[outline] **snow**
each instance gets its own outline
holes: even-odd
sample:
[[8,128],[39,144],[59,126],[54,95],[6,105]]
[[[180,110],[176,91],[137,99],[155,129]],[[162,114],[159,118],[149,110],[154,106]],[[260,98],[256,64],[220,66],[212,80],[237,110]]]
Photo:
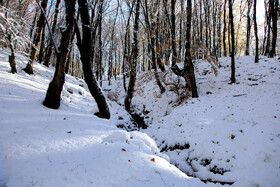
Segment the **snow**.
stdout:
[[[23,186],[140,186],[206,186],[198,179],[189,177],[174,166],[169,163],[167,155],[160,153],[155,142],[146,134],[139,132],[127,132],[116,127],[116,121],[100,119],[92,115],[97,109],[96,104],[90,95],[84,81],[67,75],[62,96],[61,107],[57,110],[48,109],[42,105],[46,90],[53,74],[54,69],[45,67],[39,64],[34,65],[35,75],[27,75],[21,69],[25,67],[27,60],[24,56],[16,55],[18,74],[9,74],[10,68],[7,60],[8,52],[4,49],[0,49],[0,170],[0,186],[14,187]],[[128,115],[124,111],[122,115]]]
[[[280,122],[279,118],[280,110],[280,63],[278,57],[270,59],[261,56],[259,64],[254,64],[254,56],[236,57],[236,72],[237,83],[230,85],[230,58],[223,58],[219,59],[221,66],[218,70],[219,75],[215,77],[210,65],[204,60],[196,61],[196,75],[199,94],[200,98],[194,99],[190,98],[180,104],[176,94],[168,88],[166,93],[161,94],[151,73],[142,74],[138,79],[138,87],[132,102],[137,111],[148,111],[144,117],[149,126],[148,130],[141,130],[154,139],[160,149],[170,157],[170,162],[187,174],[201,179],[205,181],[211,181],[223,184],[234,184],[231,186],[280,186]],[[120,85],[111,88],[114,92],[119,94],[118,99],[122,100],[124,94]],[[177,82],[177,79],[169,75],[164,75],[168,82]]]
[[[108,100],[112,116],[110,120],[100,119],[93,115],[97,110],[96,104],[92,98],[84,81],[67,75],[62,95],[61,105],[58,110],[47,109],[42,104],[48,85],[53,76],[54,68],[48,68],[36,63],[34,67],[35,75],[27,75],[21,69],[25,67],[28,59],[18,54],[16,59],[18,74],[11,74],[8,59],[9,52],[0,47],[0,186],[14,187],[21,186],[182,186],[224,186],[275,187],[280,186],[280,63],[278,58],[271,58],[261,57],[259,63],[255,65],[253,56],[236,58],[236,75],[237,83],[230,85],[230,58],[221,58],[217,78],[213,73],[209,64],[203,60],[196,61],[195,67],[199,98],[178,101],[178,96],[171,89],[171,85],[167,85],[167,91],[162,94],[156,84],[153,73],[149,72],[139,74],[136,83],[137,90],[132,100],[133,107],[141,113],[149,127],[140,131],[127,131],[116,128],[120,125],[129,130],[135,128],[124,108],[123,103],[125,95],[122,84],[122,79],[112,80],[112,85],[108,87],[108,82],[103,83],[104,92]],[[171,73],[160,73],[161,80],[165,79],[165,84],[178,82],[178,78]],[[185,89],[181,87],[178,92],[184,93]],[[184,81],[180,79],[182,86]]]

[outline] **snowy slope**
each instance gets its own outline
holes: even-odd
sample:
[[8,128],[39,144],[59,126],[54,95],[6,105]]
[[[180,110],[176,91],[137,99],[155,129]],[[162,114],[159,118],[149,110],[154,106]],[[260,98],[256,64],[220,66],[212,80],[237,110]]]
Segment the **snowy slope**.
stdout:
[[[48,84],[52,77],[54,69],[35,64],[35,75],[27,75],[21,70],[26,64],[26,60],[22,57],[16,59],[19,74],[11,74],[7,60],[8,54],[4,49],[0,49],[0,174],[0,186],[14,187],[23,186],[43,186],[47,187],[64,186],[187,186],[206,186],[200,180],[189,177],[167,161],[168,157],[160,152],[154,141],[145,134],[140,132],[127,132],[116,128],[116,124],[119,117],[116,113],[117,109],[112,109],[115,114],[110,121],[97,118],[93,114],[97,109],[96,104],[90,95],[85,84],[82,80],[67,76],[62,96],[61,106],[59,110],[48,109],[41,104],[44,98]],[[122,119],[127,119],[125,112],[118,112],[123,115]]]
[[[150,125],[148,129],[143,131],[155,140],[160,149],[170,157],[172,163],[189,175],[197,177],[205,181],[211,181],[222,184],[231,184],[235,186],[254,186],[275,187],[280,186],[280,74],[280,62],[278,58],[269,59],[261,56],[259,64],[254,64],[254,57],[236,57],[236,74],[237,84],[229,85],[230,79],[230,58],[220,58],[221,66],[218,70],[218,77],[214,76],[209,65],[206,61],[200,60],[196,63],[196,78],[200,97],[196,99],[189,99],[181,104],[178,103],[176,94],[168,88],[166,93],[161,94],[154,79],[150,73],[138,77],[138,86],[135,97],[133,98],[132,103],[138,111],[144,111],[146,122]],[[123,103],[124,95],[120,81],[117,87],[112,86],[112,92],[118,94],[119,103]]]

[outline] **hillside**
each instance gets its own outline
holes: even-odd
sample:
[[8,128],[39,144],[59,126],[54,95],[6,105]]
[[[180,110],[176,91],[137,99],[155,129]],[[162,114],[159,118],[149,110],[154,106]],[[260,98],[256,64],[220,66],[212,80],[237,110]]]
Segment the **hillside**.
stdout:
[[8,53],[1,49],[0,54],[0,176],[0,186],[14,187],[23,186],[42,186],[46,187],[57,186],[202,186],[206,185],[197,179],[189,177],[168,162],[168,156],[161,154],[154,141],[145,134],[140,132],[128,132],[118,129],[115,125],[114,117],[110,121],[97,118],[93,114],[97,109],[96,104],[90,95],[83,80],[67,76],[62,97],[62,104],[59,110],[48,109],[41,104],[44,98],[47,87],[53,73],[53,68],[49,69],[39,64],[35,64],[35,75],[27,75],[21,70],[27,62],[24,57],[16,58],[19,74],[11,74],[7,59]]
[[[175,88],[178,80],[168,72],[160,76],[168,84],[166,93],[161,94],[156,84],[152,73],[143,73],[138,75],[136,93],[132,101],[134,107],[142,116],[149,128],[128,132],[117,127],[129,130],[137,129],[124,109],[123,105],[124,93],[121,79],[113,80],[111,86],[105,81],[103,85],[104,92],[107,97],[112,115],[110,120],[99,119],[93,115],[97,110],[96,104],[89,93],[84,81],[67,75],[62,96],[61,107],[57,110],[48,109],[41,104],[44,98],[48,84],[52,77],[54,69],[45,67],[39,64],[34,65],[35,75],[27,75],[21,70],[27,63],[26,59],[19,55],[16,60],[18,67],[18,74],[11,74],[7,60],[8,54],[4,49],[0,49],[0,186],[14,187],[19,186],[193,186],[220,186],[224,184],[234,186],[280,186],[280,89],[280,63],[277,58],[271,59],[262,56],[259,65],[253,62],[254,57],[237,57],[237,83],[232,85],[228,84],[230,75],[230,58],[221,58],[217,76],[212,72],[209,64],[202,60],[196,62],[196,75],[200,98],[194,99],[188,98],[183,87]],[[178,93],[185,96],[185,100],[178,100]]]
[[[162,152],[168,154],[172,163],[190,176],[195,176],[204,181],[211,181],[219,184],[233,184],[233,186],[280,186],[280,180],[280,99],[280,62],[278,58],[270,59],[262,56],[259,63],[255,65],[253,56],[236,58],[236,84],[230,85],[230,58],[219,58],[220,66],[216,77],[209,63],[203,60],[197,61],[195,65],[198,89],[200,97],[196,99],[189,98],[183,101],[179,100],[174,88],[178,80],[169,73],[160,74],[163,81],[174,84],[169,85],[166,93],[161,94],[151,73],[140,74],[138,80],[136,94],[132,102],[137,111],[141,111],[149,128],[143,131],[153,138]],[[118,80],[118,86],[112,86],[112,91],[116,96],[121,104],[124,97],[123,88]],[[182,96],[186,90],[181,88],[177,90]],[[181,85],[185,82],[181,80]]]

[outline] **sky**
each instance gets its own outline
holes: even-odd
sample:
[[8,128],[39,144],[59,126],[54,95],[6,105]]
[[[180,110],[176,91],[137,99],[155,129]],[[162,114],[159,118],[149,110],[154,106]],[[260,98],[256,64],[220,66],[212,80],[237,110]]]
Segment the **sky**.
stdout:
[[264,0],[258,0],[257,3],[257,20],[258,24],[263,24],[265,20],[264,18],[265,14],[264,5]]

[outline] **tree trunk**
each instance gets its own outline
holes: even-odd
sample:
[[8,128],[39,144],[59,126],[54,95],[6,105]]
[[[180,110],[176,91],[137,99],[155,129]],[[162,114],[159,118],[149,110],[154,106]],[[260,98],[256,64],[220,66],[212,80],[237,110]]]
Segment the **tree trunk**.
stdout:
[[278,12],[279,4],[278,0],[274,0],[273,2],[272,0],[270,1],[272,14],[272,44],[271,49],[269,53],[269,57],[271,58],[275,56],[275,52],[277,37],[277,26]]
[[250,44],[251,28],[251,18],[250,13],[252,5],[252,0],[247,0],[248,5],[247,16],[247,31],[246,46],[245,54],[247,57],[250,53]]
[[73,23],[75,12],[75,0],[65,0],[65,4],[66,8],[65,10],[67,27],[62,33],[61,41],[60,46],[60,51],[57,56],[57,60],[55,73],[53,79],[49,85],[45,99],[43,103],[43,105],[49,108],[58,109],[60,105],[61,96],[61,92],[63,88],[63,85],[65,81],[65,73],[64,71],[65,67],[65,63],[68,52],[68,48],[70,43],[73,31],[73,27],[74,21]]
[[147,0],[145,0],[145,8],[146,10],[144,12],[145,19],[147,30],[148,44],[148,48],[150,52],[151,56],[151,58],[152,68],[153,68],[156,81],[160,89],[161,93],[163,93],[165,92],[165,88],[162,84],[159,78],[156,61],[155,42],[155,37],[156,32],[155,29],[156,23],[154,23],[150,24],[150,19],[153,20],[154,20],[153,14],[154,16],[155,12],[154,10],[150,16],[149,13],[149,12]]
[[42,31],[41,41],[40,44],[40,48],[38,56],[38,61],[40,64],[43,60],[45,51],[45,24]]
[[82,23],[82,40],[77,24],[76,26],[77,44],[80,52],[84,75],[85,81],[87,83],[89,90],[91,94],[94,98],[98,106],[99,110],[99,112],[95,114],[99,117],[107,119],[111,118],[110,117],[110,112],[105,98],[94,77],[92,70],[92,66],[90,61],[91,43],[92,36],[91,33],[91,28],[89,27],[90,23],[88,4],[86,0],[78,0],[80,11]]
[[254,25],[255,41],[255,63],[258,63],[259,59],[259,49],[258,45],[259,41],[258,36],[257,24],[256,17],[256,8],[257,0],[254,0],[253,11],[254,11],[253,15]]
[[162,47],[161,44],[159,40],[160,40],[160,36],[159,38],[160,32],[159,33],[160,28],[159,13],[157,15],[157,21],[156,26],[157,24],[156,31],[156,56],[157,64],[162,72],[165,72],[165,67],[163,62],[162,61],[162,56],[161,58],[162,52],[163,45]]
[[133,58],[130,65],[130,78],[127,92],[124,103],[125,107],[125,108],[129,113],[131,110],[131,103],[135,87],[136,77],[136,68],[138,53],[138,38],[137,34],[139,29],[139,23],[140,5],[140,0],[136,0],[136,4],[135,19],[134,26],[133,31],[134,29],[133,35],[132,54],[132,58]]
[[192,61],[191,53],[190,49],[191,43],[191,28],[192,10],[192,5],[191,0],[188,0],[187,3],[187,21],[186,38],[186,42],[185,46],[186,46],[185,60],[184,64],[185,68],[184,67],[185,71],[188,71],[189,71],[189,75],[185,72],[185,80],[187,75],[188,76],[190,80],[191,87],[192,93],[192,97],[197,99],[198,95],[196,83],[195,77],[194,68]]
[[227,0],[225,0],[224,5],[224,21],[223,19],[224,23],[223,36],[223,42],[224,52],[224,56],[227,56],[227,52],[226,41],[226,32],[227,28],[226,19],[226,6]]
[[41,9],[42,7],[41,13],[38,20],[35,34],[34,39],[33,45],[31,49],[31,52],[29,61],[27,65],[23,70],[27,73],[29,74],[33,74],[33,68],[34,62],[36,58],[36,56],[38,52],[38,50],[37,50],[40,44],[42,33],[43,28],[45,23],[45,15],[44,15],[46,11],[48,0],[42,0],[41,3]]
[[[50,61],[52,54],[53,43],[50,37],[50,40],[46,50],[46,54],[45,57],[44,62],[43,64],[48,67],[50,63]],[[53,21],[52,30],[51,28],[52,35],[55,31],[57,23],[57,19],[59,11],[59,8],[60,0],[57,0],[56,3],[55,8],[55,12]]]
[[234,30],[233,15],[232,6],[233,5],[232,0],[229,0],[229,19],[231,31],[231,46],[232,44],[231,49],[231,84],[235,83],[236,82],[235,75],[235,55],[234,57],[235,53],[235,37],[234,39],[235,35]]
[[102,35],[102,21],[103,15],[102,17],[103,13],[103,0],[99,3],[101,3],[99,10],[98,25],[98,36],[97,34],[98,40],[98,48],[97,61],[98,69],[97,67],[98,74],[97,79],[99,78],[100,85],[102,88],[102,74],[103,76],[102,68],[103,70],[102,65],[103,52]]
[[175,67],[176,64],[178,59],[176,47],[176,21],[175,12],[176,0],[171,0],[171,32],[172,48],[172,67]]
[[9,62],[11,69],[11,73],[17,73],[16,65],[15,58],[14,50],[12,45],[10,43],[11,55],[9,57]]

